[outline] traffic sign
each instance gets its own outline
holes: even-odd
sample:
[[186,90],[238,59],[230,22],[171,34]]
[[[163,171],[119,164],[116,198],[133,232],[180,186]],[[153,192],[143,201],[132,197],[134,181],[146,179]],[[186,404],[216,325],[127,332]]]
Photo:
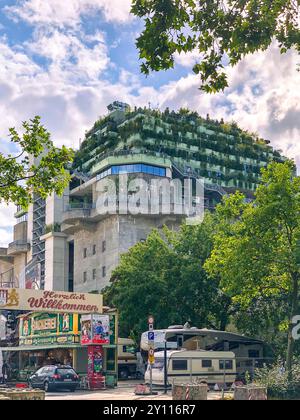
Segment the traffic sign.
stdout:
[[153,316],[149,316],[148,319],[148,324],[152,324],[153,326],[154,322],[154,317]]
[[154,342],[155,338],[154,332],[153,331],[149,331],[148,334],[148,341],[150,341]]

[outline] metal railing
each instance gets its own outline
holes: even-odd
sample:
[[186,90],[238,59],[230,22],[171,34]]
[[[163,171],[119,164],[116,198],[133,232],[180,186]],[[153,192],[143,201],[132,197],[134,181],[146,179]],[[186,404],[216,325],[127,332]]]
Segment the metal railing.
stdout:
[[18,282],[14,274],[14,269],[11,269],[7,271],[0,274],[0,287],[3,288],[13,288],[18,287]]

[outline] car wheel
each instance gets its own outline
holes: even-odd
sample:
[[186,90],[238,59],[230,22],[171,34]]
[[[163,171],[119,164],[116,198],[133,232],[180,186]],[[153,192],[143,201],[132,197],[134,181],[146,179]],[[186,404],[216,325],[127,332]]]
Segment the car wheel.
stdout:
[[70,392],[74,393],[76,390],[76,388],[72,388],[71,387]]

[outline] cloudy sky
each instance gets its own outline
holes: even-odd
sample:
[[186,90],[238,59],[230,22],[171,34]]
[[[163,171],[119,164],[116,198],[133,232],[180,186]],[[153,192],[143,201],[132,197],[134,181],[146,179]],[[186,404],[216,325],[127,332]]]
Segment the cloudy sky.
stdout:
[[[135,40],[143,24],[129,14],[131,0],[0,0],[0,151],[10,150],[7,140],[8,127],[19,127],[21,121],[39,114],[52,135],[53,139],[58,145],[63,143],[76,148],[86,129],[90,128],[97,117],[106,113],[106,106],[113,100],[125,101],[133,105],[146,105],[150,102],[153,107],[177,109],[183,106],[196,110],[204,117],[208,112],[212,117],[238,121],[241,127],[253,131],[270,140],[275,147],[296,160],[300,165],[300,93],[299,84],[300,74],[296,71],[299,57],[293,52],[281,57],[275,46],[268,51],[248,57],[236,67],[228,70],[230,86],[224,93],[212,96],[201,93],[198,89],[200,83],[198,78],[192,74],[191,69],[197,54],[177,57],[175,70],[154,74],[147,78],[140,74],[138,56],[135,46]],[[0,247],[12,241],[13,208],[1,205],[0,210]]]

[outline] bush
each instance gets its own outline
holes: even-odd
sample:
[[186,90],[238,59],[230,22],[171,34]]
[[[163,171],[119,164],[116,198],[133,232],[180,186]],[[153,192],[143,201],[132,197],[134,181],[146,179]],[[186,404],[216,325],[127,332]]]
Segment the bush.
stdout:
[[255,377],[254,382],[258,385],[267,387],[268,391],[268,395],[270,398],[285,399],[293,399],[300,398],[300,359],[294,359],[292,380],[290,381],[288,377],[288,374],[283,367],[282,363],[279,362],[271,367],[265,367],[255,371]]

